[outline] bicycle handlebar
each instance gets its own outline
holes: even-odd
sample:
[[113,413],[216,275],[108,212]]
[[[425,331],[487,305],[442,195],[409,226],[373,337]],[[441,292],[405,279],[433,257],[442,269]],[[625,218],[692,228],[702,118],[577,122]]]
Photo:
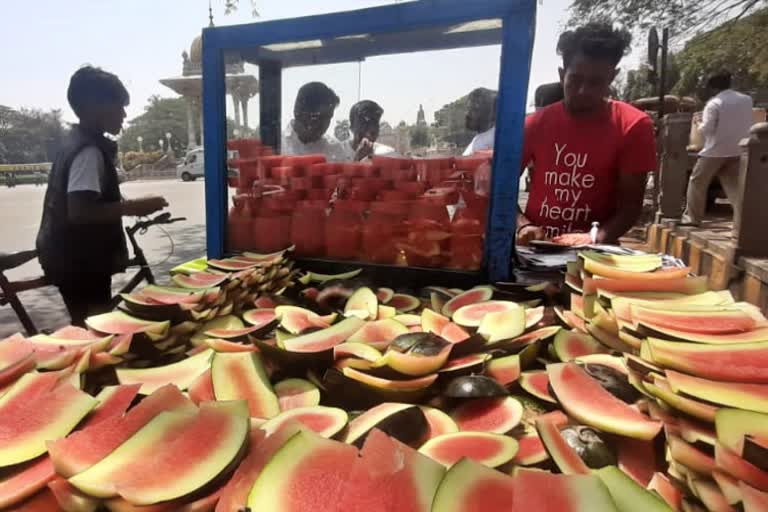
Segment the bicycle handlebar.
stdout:
[[184,217],[172,218],[170,212],[166,212],[156,216],[156,217],[146,220],[139,220],[132,226],[125,229],[129,234],[133,234],[137,232],[148,228],[154,225],[165,224],[170,224],[186,220],[188,220]]

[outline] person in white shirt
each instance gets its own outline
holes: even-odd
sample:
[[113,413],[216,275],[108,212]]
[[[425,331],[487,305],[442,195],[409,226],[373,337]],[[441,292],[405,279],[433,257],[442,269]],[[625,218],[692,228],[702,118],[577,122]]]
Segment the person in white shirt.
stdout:
[[377,155],[395,154],[394,148],[377,142],[380,131],[380,121],[383,114],[383,108],[375,102],[370,100],[364,100],[354,104],[350,111],[349,118],[352,137],[347,144],[349,151],[350,160],[361,161]]
[[297,95],[294,107],[294,118],[283,140],[281,154],[289,155],[324,154],[329,161],[344,161],[347,155],[342,143],[326,134],[336,109],[340,102],[338,96],[327,86],[320,82],[310,82],[301,87]]
[[478,132],[464,152],[464,156],[470,156],[478,151],[490,150],[494,149],[497,92],[484,88],[479,88],[474,90],[469,94],[468,101],[468,108],[465,123],[467,130]]
[[707,86],[714,95],[707,103],[700,119],[694,118],[705,140],[704,148],[700,153],[689,182],[687,193],[687,206],[682,218],[683,224],[700,225],[705,214],[708,188],[713,178],[718,177],[735,213],[740,211],[738,188],[741,150],[738,143],[748,136],[752,123],[752,114],[753,102],[750,97],[731,89],[731,74],[727,72],[719,72],[709,78]]

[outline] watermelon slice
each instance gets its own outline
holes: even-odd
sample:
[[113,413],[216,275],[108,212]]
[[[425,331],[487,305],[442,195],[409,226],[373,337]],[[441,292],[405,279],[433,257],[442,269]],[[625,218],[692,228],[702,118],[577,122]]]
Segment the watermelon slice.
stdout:
[[187,275],[181,274],[172,275],[173,282],[180,287],[195,290],[202,290],[218,286],[225,282],[229,278],[229,274],[216,274],[205,272],[198,272]]
[[125,369],[121,368],[116,370],[117,379],[122,384],[141,384],[140,394],[149,395],[169,383],[173,383],[183,390],[188,389],[197,377],[208,369],[213,351],[209,349],[183,360],[169,365],[151,368],[133,369]]
[[519,378],[520,386],[527,392],[539,399],[552,403],[557,403],[557,400],[550,394],[549,387],[549,378],[546,371],[541,370],[522,372]]
[[618,510],[625,512],[672,512],[665,502],[653,493],[648,491],[626,475],[620,470],[614,466],[606,466],[596,471],[596,474],[608,489]]
[[[718,470],[712,472],[712,476],[720,489],[730,504],[735,504],[742,501],[742,492],[739,486],[739,481],[726,473]],[[662,494],[665,500],[669,503],[669,500]]]
[[668,434],[667,439],[668,446],[671,459],[700,474],[711,474],[716,468],[716,464],[713,458],[687,443],[677,436]]
[[535,421],[536,429],[543,445],[562,473],[567,474],[590,474],[591,470],[583,461],[578,454],[567,442],[561,434],[557,423],[546,418],[546,416],[542,416]]
[[18,335],[13,337],[0,341],[0,387],[7,385],[13,382],[23,374],[35,368],[34,347],[21,336]]
[[673,391],[666,379],[660,377],[651,382],[644,381],[643,386],[650,394],[658,398],[673,408],[686,413],[696,418],[709,422],[714,422],[717,408],[709,404],[677,394]]
[[449,415],[439,409],[426,406],[419,406],[427,421],[428,425],[427,441],[441,435],[458,432],[459,428],[458,426]]
[[[25,400],[23,391],[19,393],[12,389],[3,397],[0,418],[0,465],[9,466],[31,460],[45,453],[47,440],[64,437],[98,404],[94,398],[65,382],[60,384],[49,392]],[[7,396],[15,393],[12,399],[6,401]]]
[[568,362],[580,357],[594,354],[607,353],[608,349],[591,336],[577,331],[568,331],[564,329],[559,331],[554,340],[553,345],[555,353],[561,362]]
[[85,429],[75,432],[66,438],[48,444],[49,453],[58,473],[66,477],[81,473],[99,461],[129,438],[162,411],[180,410],[188,413],[196,410],[174,385],[169,384],[151,394],[134,407],[124,416],[115,416]]
[[473,304],[490,300],[494,296],[493,288],[489,286],[480,286],[461,293],[444,304],[441,313],[447,317],[451,317],[456,311],[462,307]]
[[65,479],[57,477],[48,483],[48,488],[55,497],[59,505],[64,512],[96,512],[99,507],[98,501],[79,492]]
[[279,401],[272,388],[260,355],[255,353],[243,352],[239,353],[215,353],[211,367],[211,375],[215,397],[219,400],[246,400],[252,417],[259,418],[273,418],[280,413]]
[[366,323],[359,318],[352,316],[328,328],[308,334],[302,335],[289,339],[284,342],[284,348],[289,351],[296,352],[319,352],[331,349],[336,345],[344,342],[359,330]]
[[326,438],[331,438],[337,435],[346,427],[348,420],[348,413],[342,409],[322,406],[305,407],[295,408],[281,413],[263,424],[259,427],[268,435],[270,435],[284,427],[287,423],[296,422],[300,423],[306,429]]
[[705,306],[703,311],[696,310],[690,311],[682,311],[655,309],[648,308],[633,304],[630,308],[632,322],[636,325],[642,323],[680,331],[714,335],[719,334],[731,334],[747,332],[756,327],[756,322],[752,315],[739,309],[718,309]]
[[466,401],[451,412],[451,416],[462,431],[486,432],[504,434],[514,429],[522,419],[524,410],[522,405],[517,399],[510,397],[502,398],[483,398]]
[[660,473],[655,473],[648,486],[648,490],[656,491],[659,495],[674,511],[678,512],[682,510],[682,493],[675,485],[671,483],[668,477]]
[[706,292],[708,288],[707,280],[707,276],[701,276],[697,277],[685,277],[673,279],[658,280],[651,282],[646,280],[628,279],[617,279],[585,277],[582,282],[582,289],[584,294],[593,294],[598,293],[598,290],[623,293],[630,292],[668,292],[690,294],[697,294]]
[[670,370],[666,370],[666,375],[672,390],[676,393],[683,393],[689,396],[712,403],[737,408],[749,410],[757,412],[768,413],[768,385],[760,384],[751,384],[716,382],[687,375]]
[[210,368],[198,376],[188,389],[188,393],[189,397],[194,403],[198,405],[203,402],[208,401],[216,401],[211,374]]
[[647,270],[638,271],[624,270],[588,257],[583,259],[584,265],[584,269],[591,274],[613,279],[624,279],[649,281],[679,279],[688,276],[691,270],[689,267],[661,269],[649,273]]
[[29,401],[36,398],[41,395],[50,391],[60,382],[61,375],[56,372],[39,373],[34,371],[22,375],[0,398],[0,417],[7,411],[11,411]]
[[328,440],[309,432],[301,432],[289,440],[264,467],[250,492],[247,506],[252,510],[260,510],[274,512],[308,510],[336,510],[335,505],[341,498],[357,457],[357,449],[352,446]]
[[690,486],[695,494],[708,510],[718,511],[735,512],[735,509],[728,503],[726,498],[720,490],[716,483],[689,476]]
[[134,505],[149,505],[185,496],[209,483],[233,463],[248,439],[249,425],[247,408],[245,402],[215,403],[204,403],[197,413],[173,412],[162,412],[118,448],[92,467],[70,479],[70,483],[85,493],[97,497],[106,498],[120,495]]
[[742,497],[742,501],[744,509],[744,512],[760,512],[768,509],[768,493],[760,491],[748,485],[743,482],[739,482],[739,485]]
[[560,363],[546,366],[551,386],[559,402],[567,413],[585,424],[604,431],[639,439],[648,440],[652,439],[661,431],[662,424],[645,416],[608,392],[595,380],[574,363]]
[[148,321],[137,319],[121,311],[117,311],[89,317],[86,321],[87,326],[97,332],[108,334],[125,334],[146,333],[154,335],[161,336],[165,334],[170,326],[170,321],[159,322]]
[[768,342],[768,327],[761,327],[745,332],[733,334],[705,334],[688,332],[656,326],[647,325],[641,322],[638,326],[638,331],[644,335],[676,341],[687,341],[697,343],[719,345],[728,345],[746,343]]
[[55,478],[56,474],[52,463],[48,455],[36,460],[21,468],[14,470],[9,474],[4,475],[0,480],[0,508],[4,509],[21,501],[33,495],[45,487],[48,482]]
[[466,457],[478,463],[491,468],[502,466],[512,460],[518,452],[519,445],[515,439],[504,435],[480,432],[459,432],[435,437],[424,444],[418,451],[443,465],[449,467]]
[[212,288],[208,290],[198,291],[182,288],[169,287],[152,285],[147,285],[139,294],[161,304],[174,305],[194,305],[200,303],[208,294],[220,292],[219,290]]
[[86,418],[80,426],[81,429],[97,424],[116,415],[123,415],[130,406],[138,393],[141,386],[138,383],[133,385],[128,385],[110,386],[104,387],[96,397],[98,404],[90,414]]
[[565,475],[525,469],[518,469],[514,476],[514,512],[619,512],[606,488],[597,476],[591,475]]
[[618,467],[625,473],[643,487],[647,487],[654,475],[656,464],[655,448],[652,441],[645,441],[624,437],[616,439],[617,447],[617,451]]
[[293,378],[295,379],[287,379],[279,382],[274,385],[274,391],[278,398],[281,411],[285,411],[299,407],[306,407],[315,406],[320,404],[320,390],[313,383],[306,380]]
[[379,512],[398,511],[429,512],[437,488],[444,474],[444,467],[378,430],[373,430],[368,437],[352,470],[346,489],[341,498],[338,510],[348,512]]
[[432,510],[443,512],[508,512],[512,510],[518,510],[512,508],[514,493],[514,479],[500,472],[488,468],[478,464],[469,459],[464,459],[450,468],[441,482],[435,495]]
[[512,462],[515,466],[529,466],[538,464],[547,460],[549,456],[539,436],[536,433],[524,435],[518,439],[519,448],[518,452]]
[[245,508],[248,500],[248,496],[255,481],[265,466],[287,441],[301,431],[301,426],[297,423],[290,423],[284,425],[277,431],[265,439],[262,430],[252,429],[250,434],[248,455],[240,464],[234,474],[222,491],[220,499],[216,507],[216,512],[228,512],[235,511]]
[[263,309],[255,309],[249,310],[243,313],[243,320],[249,324],[256,327],[261,328],[270,324],[276,320],[275,308],[265,308]]
[[58,502],[52,492],[47,488],[42,490],[27,500],[23,502],[5,509],[4,512],[50,512],[59,510]]
[[654,362],[661,366],[712,380],[760,384],[768,384],[768,343],[748,343],[732,345],[709,345],[671,342],[648,337],[649,349]]
[[732,451],[718,443],[715,445],[715,460],[718,467],[733,477],[746,483],[764,492],[768,492],[768,472],[762,470],[740,457]]

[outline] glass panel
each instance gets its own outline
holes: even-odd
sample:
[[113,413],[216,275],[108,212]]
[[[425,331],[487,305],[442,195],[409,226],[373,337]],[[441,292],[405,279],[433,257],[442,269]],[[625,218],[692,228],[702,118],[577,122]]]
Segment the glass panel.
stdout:
[[[497,43],[501,24],[497,19],[402,34],[344,36],[333,39],[274,44],[241,52],[243,74],[263,78],[265,70],[258,66],[274,66],[274,59],[283,63],[278,80],[258,83],[263,97],[252,97],[249,127],[244,126],[240,113],[240,132],[229,131],[231,208],[229,222],[228,249],[269,253],[295,244],[298,256],[396,265],[473,270],[480,269],[484,249],[494,131],[495,95],[499,77],[500,47]],[[255,105],[261,101],[261,108],[273,109],[279,101],[280,118],[268,120],[279,128],[280,148],[261,143],[267,132],[256,125]],[[454,40],[471,48],[431,50]],[[428,51],[412,52],[415,47],[425,47]],[[279,82],[280,90],[269,89]]]

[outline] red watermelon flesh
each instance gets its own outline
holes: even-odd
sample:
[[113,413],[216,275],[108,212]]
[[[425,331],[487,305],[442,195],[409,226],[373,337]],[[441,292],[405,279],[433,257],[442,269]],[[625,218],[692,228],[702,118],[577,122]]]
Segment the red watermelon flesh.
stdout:
[[525,466],[534,465],[547,460],[549,456],[539,436],[535,434],[521,436],[518,440],[519,447],[518,452],[512,462],[514,465]]
[[635,324],[644,323],[681,331],[708,334],[730,334],[749,331],[757,326],[754,318],[746,312],[739,310],[720,311],[716,310],[705,312],[680,312],[645,308],[632,304],[631,309],[632,320]]
[[451,415],[461,431],[471,431],[504,434],[515,428],[521,422],[524,410],[522,404],[514,398],[510,397],[502,398],[486,398],[467,401],[454,410]]
[[10,412],[43,394],[49,392],[59,384],[61,376],[56,372],[39,373],[35,372],[31,372],[25,374],[10,387],[4,395],[0,399],[0,417]]
[[256,309],[244,312],[243,314],[243,320],[252,325],[260,328],[274,321],[276,317],[274,308],[266,308],[264,309]]
[[205,345],[217,352],[257,352],[258,348],[256,346],[220,339],[205,339]]
[[211,375],[211,370],[209,369],[196,378],[194,382],[190,386],[188,390],[189,397],[194,403],[199,405],[202,402],[216,400]]
[[388,436],[375,428],[367,437],[359,458],[355,461],[350,478],[337,509],[346,512],[429,512],[437,488],[444,474],[443,466],[420,454],[411,448]]
[[59,329],[49,336],[53,338],[69,340],[96,340],[101,339],[101,336],[81,327],[75,326],[66,326]]
[[[210,482],[234,462],[248,438],[249,424],[247,409],[243,403],[208,403],[202,405],[198,414],[181,428],[175,431],[169,441],[155,446],[150,457],[139,457],[116,472],[110,472],[116,483],[115,487],[120,495],[132,504],[148,505],[188,495]],[[201,469],[205,469],[205,474],[200,474]]]
[[419,406],[423,413],[427,421],[429,429],[425,440],[429,440],[441,435],[458,432],[459,430],[458,426],[450,416],[441,410],[426,406]]
[[183,498],[150,505],[137,506],[131,503],[122,498],[112,498],[105,501],[106,507],[110,512],[213,512],[214,508],[218,502],[223,488],[220,487],[208,495],[191,501],[187,498]]
[[108,348],[110,354],[117,356],[123,355],[129,352],[132,344],[133,338],[133,334],[126,334],[124,335],[118,335],[113,338]]
[[4,510],[4,512],[53,512],[61,510],[55,497],[51,491],[46,488],[36,494],[27,500]]
[[47,483],[55,477],[55,471],[52,463],[48,455],[43,457],[12,472],[11,474],[5,475],[0,479],[0,509],[17,503],[33,495],[45,487]]
[[439,335],[443,338],[451,343],[455,344],[464,341],[471,336],[460,326],[452,322],[448,322],[443,328]]
[[83,430],[74,433],[65,439],[49,443],[49,453],[58,473],[67,477],[83,472],[106,456],[145,425],[160,412],[175,410],[195,410],[193,405],[174,385],[169,384],[144,399],[124,416],[116,416]]
[[16,336],[0,341],[0,386],[12,382],[25,373],[35,367],[34,350],[33,346],[20,336]]
[[516,440],[510,437],[502,435],[482,432],[458,432],[437,437],[424,444],[419,451],[447,467],[451,466],[465,457],[489,467],[498,467],[512,460],[518,451],[518,444]]
[[643,487],[647,487],[653,477],[656,470],[656,450],[652,441],[645,441],[624,437],[616,437],[618,467]]
[[285,411],[301,407],[315,406],[320,404],[320,391],[315,385],[308,381],[301,379],[286,379],[275,384],[274,389],[279,401],[281,411]]
[[550,384],[561,405],[569,415],[586,424],[603,431],[645,440],[653,439],[659,432],[662,426],[661,422],[652,420],[612,395],[575,363],[548,364],[546,372],[550,380]]
[[718,443],[715,445],[715,460],[718,467],[733,477],[746,483],[764,492],[768,492],[768,472],[762,470],[742,458],[732,451]]
[[530,371],[526,372],[522,372],[519,378],[521,387],[526,391],[536,397],[551,403],[557,403],[557,400],[549,393],[549,378],[546,371]]
[[768,343],[747,343],[732,345],[706,345],[690,343],[671,342],[650,338],[648,342],[653,360],[661,366],[705,378],[714,380],[749,383],[764,384],[768,383]]
[[240,352],[242,353],[215,353],[211,366],[211,374],[214,392],[217,400],[247,400],[251,416],[257,418],[271,418],[277,416],[280,412],[279,402],[272,388],[260,355],[255,353]]
[[464,306],[490,300],[493,295],[493,290],[489,287],[478,287],[462,293],[448,301],[443,307],[441,312],[444,316],[451,317],[455,311]]
[[86,418],[79,428],[81,430],[89,426],[97,424],[105,420],[118,415],[122,416],[126,412],[137,395],[141,385],[135,384],[133,385],[123,385],[104,387],[96,398],[100,403]]
[[291,438],[301,430],[301,425],[297,422],[285,423],[276,431],[265,439],[263,431],[252,429],[250,438],[249,451],[247,456],[241,463],[223,490],[216,508],[216,512],[227,512],[236,511],[247,506],[248,496],[254,483],[265,466],[279,449]]
[[248,506],[252,510],[276,512],[325,511],[323,512],[341,511],[338,505],[346,486],[354,464],[357,458],[357,449],[353,446],[328,440],[309,432],[301,432],[289,440],[275,455],[264,468],[257,479],[249,495]]
[[[14,407],[4,407],[0,416],[0,465],[9,466],[31,460],[46,452],[46,440],[66,436],[97,404],[95,399],[64,381],[52,390],[22,403],[16,403]],[[21,398],[17,394],[12,400]],[[8,394],[14,393],[13,388]]]
[[592,475],[565,475],[524,469],[517,472],[514,478],[514,512],[618,512],[607,489],[597,477]]
[[678,511],[682,510],[682,493],[675,485],[671,483],[667,476],[661,473],[655,473],[651,479],[647,487],[650,490],[656,491],[661,497],[674,511]]
[[744,512],[762,512],[768,510],[768,493],[760,491],[742,482],[739,483],[741,493]]
[[140,320],[120,311],[116,311],[90,317],[86,320],[86,324],[93,330],[107,334],[128,334],[141,333],[162,334],[166,332],[171,322],[156,322]]
[[214,287],[220,285],[230,277],[226,274],[215,274],[204,272],[199,272],[188,275],[177,275],[172,278],[176,284],[182,287],[192,289],[200,288],[201,289]]
[[119,495],[134,505],[150,505],[186,496],[204,487],[233,463],[247,441],[249,424],[246,405],[241,402],[210,402],[202,405],[198,412],[163,412],[159,414],[118,448],[89,469],[71,478],[70,482],[81,491],[95,497],[107,498]]
[[[513,510],[514,492],[514,479],[500,472],[482,466],[469,459],[462,459],[448,471],[439,486],[434,499],[433,510],[441,512],[509,512]],[[532,509],[525,512],[537,512]]]
[[57,477],[48,483],[48,489],[52,492],[61,508],[66,512],[89,512],[97,510],[99,505],[98,501],[81,493],[76,489],[65,479]]

